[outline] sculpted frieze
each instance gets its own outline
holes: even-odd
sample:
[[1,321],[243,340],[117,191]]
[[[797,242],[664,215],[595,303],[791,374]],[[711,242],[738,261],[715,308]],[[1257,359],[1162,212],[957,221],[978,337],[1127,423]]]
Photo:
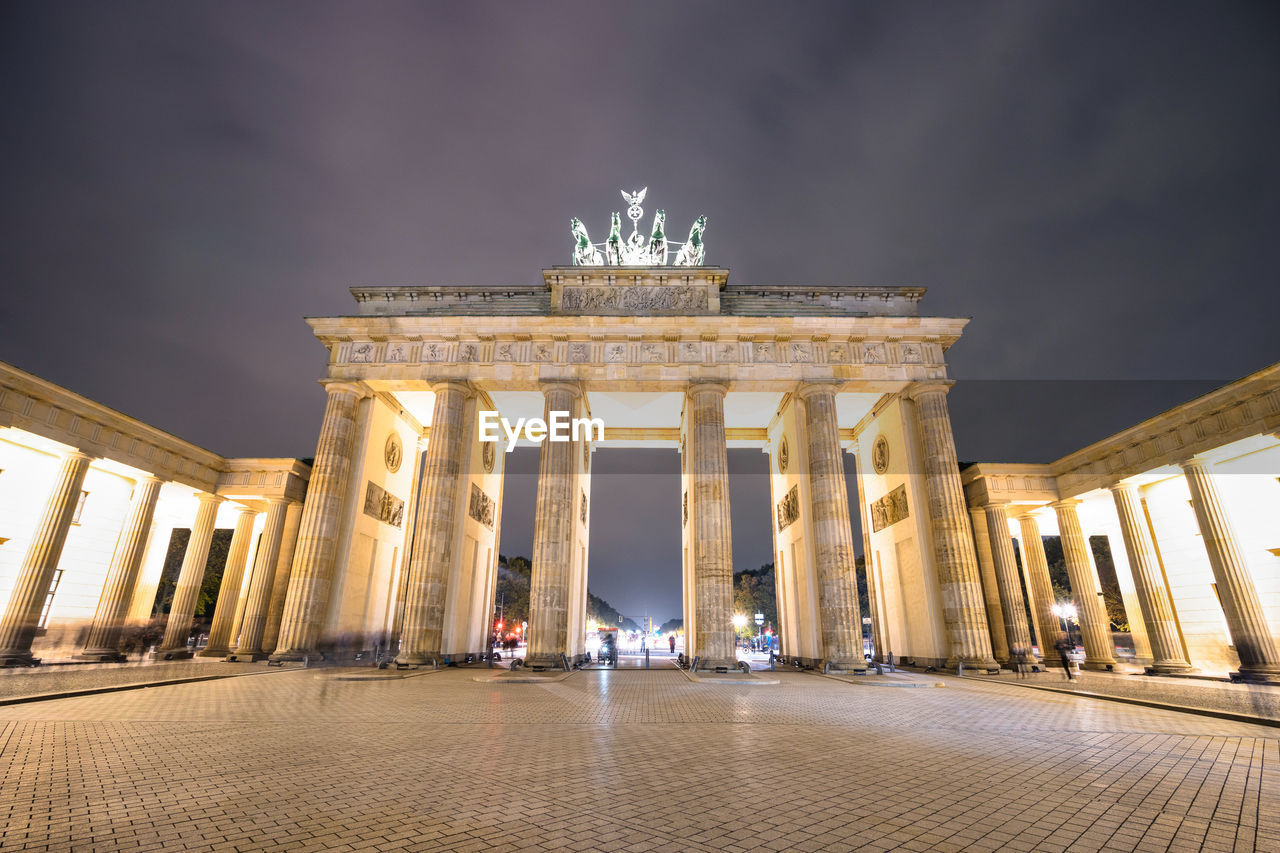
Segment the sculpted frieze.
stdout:
[[693,286],[672,286],[616,285],[612,286],[565,286],[561,292],[560,311],[567,313],[600,314],[678,314],[701,313],[709,310],[708,292],[705,288]]

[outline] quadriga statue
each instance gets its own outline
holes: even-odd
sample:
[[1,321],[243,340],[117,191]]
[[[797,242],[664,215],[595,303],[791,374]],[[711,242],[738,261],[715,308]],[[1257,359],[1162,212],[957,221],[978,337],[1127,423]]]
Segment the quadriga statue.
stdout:
[[580,219],[571,217],[571,232],[575,240],[575,246],[573,256],[573,264],[580,266],[598,266],[602,263],[599,251],[594,248],[589,239],[587,231]]
[[691,228],[688,239],[680,249],[674,262],[675,266],[701,266],[705,258],[705,247],[703,241],[703,236],[707,223],[706,215],[701,215],[696,219]]

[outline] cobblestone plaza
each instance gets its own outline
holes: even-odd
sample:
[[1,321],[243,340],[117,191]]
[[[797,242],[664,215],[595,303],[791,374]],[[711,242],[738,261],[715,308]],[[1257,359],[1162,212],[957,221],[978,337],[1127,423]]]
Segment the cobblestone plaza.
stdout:
[[889,850],[1273,850],[1280,846],[1280,729],[955,678],[940,679],[943,688],[903,689],[867,677],[855,682],[805,673],[777,673],[778,685],[695,684],[675,668],[644,671],[583,671],[543,684],[476,683],[486,670],[450,669],[381,680],[348,680],[353,670],[293,670],[0,707],[0,850],[327,850],[586,851]]

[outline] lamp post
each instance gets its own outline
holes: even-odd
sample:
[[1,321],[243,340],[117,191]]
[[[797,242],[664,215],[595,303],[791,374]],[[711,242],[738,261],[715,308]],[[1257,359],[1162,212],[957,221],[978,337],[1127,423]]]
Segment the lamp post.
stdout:
[[1076,619],[1078,615],[1077,609],[1071,602],[1052,605],[1051,610],[1062,622],[1067,639],[1073,650],[1075,646],[1070,627],[1071,621]]
[[761,644],[764,619],[764,615],[761,611],[754,614],[754,620],[757,627],[757,652]]

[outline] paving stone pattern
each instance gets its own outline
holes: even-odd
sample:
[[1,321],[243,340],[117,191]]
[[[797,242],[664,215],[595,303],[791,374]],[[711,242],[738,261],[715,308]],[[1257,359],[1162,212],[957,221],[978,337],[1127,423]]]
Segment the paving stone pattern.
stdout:
[[662,851],[831,850],[1280,850],[1280,732],[1265,727],[988,683],[948,680],[946,689],[891,689],[785,672],[776,686],[694,684],[677,671],[581,672],[551,684],[480,684],[467,669],[383,682],[344,682],[323,671],[304,670],[0,707],[0,850],[25,850]]

